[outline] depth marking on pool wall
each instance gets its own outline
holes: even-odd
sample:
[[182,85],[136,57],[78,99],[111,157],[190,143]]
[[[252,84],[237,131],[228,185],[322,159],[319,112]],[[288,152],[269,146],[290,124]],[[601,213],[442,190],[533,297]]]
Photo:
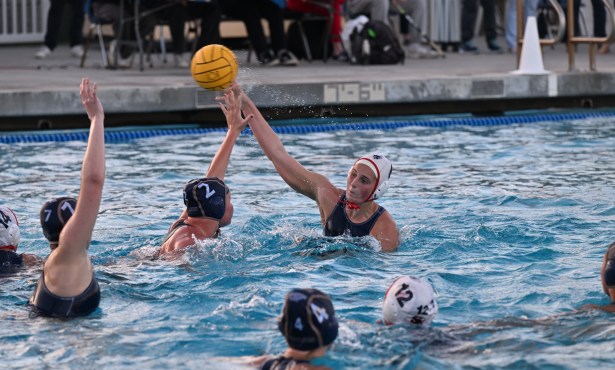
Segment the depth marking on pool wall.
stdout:
[[217,104],[215,101],[215,92],[210,91],[199,87],[200,88],[195,88],[195,108],[209,108],[217,106]]
[[558,95],[558,79],[556,74],[552,73],[548,75],[548,95],[549,97],[553,97]]
[[324,84],[324,103],[343,103],[366,102],[379,102],[386,101],[384,86],[383,82],[376,82],[372,83],[342,83]]
[[472,98],[481,97],[503,97],[505,90],[504,81],[500,79],[495,80],[476,80],[472,81],[471,90],[470,94]]

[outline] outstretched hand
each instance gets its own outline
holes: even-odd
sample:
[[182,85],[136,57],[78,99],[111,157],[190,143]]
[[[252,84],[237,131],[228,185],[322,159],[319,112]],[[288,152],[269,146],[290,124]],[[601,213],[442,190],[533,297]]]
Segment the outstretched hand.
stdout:
[[242,109],[243,93],[239,88],[237,96],[233,88],[232,88],[225,90],[223,96],[216,97],[216,99],[219,103],[221,109],[225,116],[229,130],[233,130],[237,132],[243,131],[247,125],[248,121],[254,116],[251,114],[244,118],[242,116]]
[[90,120],[97,116],[101,117],[105,114],[101,103],[97,96],[97,86],[95,82],[91,87],[89,78],[83,78],[81,82],[80,89],[80,93],[81,99],[87,114]]
[[234,92],[236,96],[241,96],[239,95],[243,94],[243,90],[239,84],[235,81],[234,81],[225,89],[225,93],[229,92],[230,91]]

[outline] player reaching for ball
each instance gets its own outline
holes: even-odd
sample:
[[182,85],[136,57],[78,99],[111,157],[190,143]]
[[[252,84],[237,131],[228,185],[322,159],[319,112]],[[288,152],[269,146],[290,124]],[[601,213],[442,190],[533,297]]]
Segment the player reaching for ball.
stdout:
[[88,252],[100,206],[105,176],[105,157],[104,110],[97,94],[97,84],[91,85],[88,77],[81,80],[80,91],[81,101],[90,120],[89,136],[81,170],[81,183],[78,198],[60,197],[46,202],[40,212],[40,220],[45,238],[49,241],[50,253],[45,261],[33,295],[29,301],[33,308],[33,313],[53,317],[71,317],[88,315],[98,308],[100,300],[100,290]]
[[[245,116],[255,116],[250,121],[250,127],[259,144],[285,182],[294,190],[316,201],[319,209],[325,236],[337,236],[345,234],[357,237],[370,235],[379,241],[382,251],[394,251],[399,245],[399,236],[396,224],[389,212],[375,202],[385,193],[389,186],[393,168],[391,162],[381,153],[372,153],[359,157],[349,170],[345,189],[338,188],[325,176],[308,170],[287,153],[280,139],[274,132],[250,98],[244,94],[243,111]],[[239,85],[233,83],[230,88],[237,93],[242,91]]]
[[232,150],[240,133],[244,130],[251,115],[244,119],[241,115],[242,101],[242,93],[235,95],[232,91],[228,91],[222,96],[216,98],[226,118],[228,130],[222,143],[213,158],[205,177],[191,180],[184,186],[183,199],[186,207],[178,219],[171,225],[158,253],[158,257],[163,255],[167,259],[175,258],[188,248],[196,244],[195,239],[201,240],[211,238],[216,238],[219,234],[220,228],[230,224],[233,214],[233,207],[231,200],[230,190],[223,180],[229,163]]

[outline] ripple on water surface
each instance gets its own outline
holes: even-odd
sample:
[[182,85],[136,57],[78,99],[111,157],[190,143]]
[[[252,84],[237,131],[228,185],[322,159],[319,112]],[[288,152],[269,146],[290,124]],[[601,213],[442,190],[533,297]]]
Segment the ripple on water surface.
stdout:
[[[14,368],[194,368],[228,369],[245,368],[243,357],[283,351],[284,340],[275,327],[286,291],[294,287],[316,287],[332,296],[340,321],[340,335],[328,355],[316,362],[337,369],[586,368],[611,366],[615,327],[609,314],[575,310],[586,303],[606,304],[598,276],[604,249],[612,240],[615,161],[610,160],[615,143],[615,121],[600,119],[583,120],[486,127],[404,128],[393,131],[333,131],[321,133],[280,135],[289,153],[311,170],[328,176],[334,184],[342,188],[354,157],[380,149],[395,163],[391,188],[380,202],[394,217],[400,229],[401,244],[397,253],[383,254],[373,238],[322,237],[320,216],[313,201],[294,192],[281,180],[252,137],[240,136],[226,178],[232,193],[236,216],[218,240],[196,241],[196,247],[176,261],[152,260],[166,230],[182,211],[182,187],[187,180],[202,176],[222,139],[223,133],[142,139],[107,146],[107,181],[90,251],[102,291],[101,307],[93,315],[71,321],[30,317],[26,304],[40,273],[40,267],[2,278],[2,318],[6,325],[0,326],[0,355]],[[1,187],[0,203],[10,205],[19,216],[22,233],[21,251],[44,256],[49,252],[38,226],[39,206],[51,197],[69,194],[76,197],[85,142],[0,145]],[[440,311],[431,327],[417,329],[406,325],[384,326],[378,324],[384,292],[396,275],[419,275],[434,284]]]

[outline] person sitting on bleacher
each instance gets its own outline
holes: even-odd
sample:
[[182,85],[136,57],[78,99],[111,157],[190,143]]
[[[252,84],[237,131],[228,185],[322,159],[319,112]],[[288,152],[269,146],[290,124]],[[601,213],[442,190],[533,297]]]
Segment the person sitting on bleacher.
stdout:
[[[344,61],[348,61],[348,56],[344,51],[341,37],[343,17],[342,12],[342,6],[347,0],[332,0],[328,2],[333,8],[333,18],[331,21],[330,41],[332,46],[332,53],[331,57],[336,60]],[[311,2],[304,0],[286,0],[287,9],[292,11],[318,14],[327,16],[328,14],[325,8],[316,4],[320,1]]]
[[[285,32],[284,27],[284,20],[283,9],[285,6],[285,0],[226,0],[221,3],[223,13],[232,17],[242,20],[245,24],[251,45],[255,52],[260,63],[267,66],[283,65],[290,66],[297,66],[299,62],[295,55],[287,49]],[[268,21],[271,44],[270,48],[261,22],[261,17]]]
[[187,12],[188,12],[188,20],[196,19],[200,19],[200,31],[194,51],[198,50],[203,47],[210,44],[221,44],[220,25],[222,14],[221,7],[218,0],[188,0]]
[[[170,28],[173,42],[173,50],[175,63],[176,67],[186,68],[189,64],[183,54],[185,50],[185,37],[184,32],[187,13],[186,4],[184,0],[155,0],[155,1],[142,1],[142,11],[150,10],[162,6],[166,3],[170,5],[162,9],[140,19],[140,36],[144,38],[152,33],[158,21],[163,20],[167,22]],[[114,31],[117,36],[119,34],[120,20],[120,0],[93,0],[92,7],[94,14],[98,18],[114,22]],[[121,44],[118,53],[117,67],[126,68],[130,68],[132,64],[133,54],[135,47],[131,44]],[[121,31],[123,41],[129,40],[134,41],[136,37],[134,34],[134,24],[131,20],[130,22],[125,22]],[[117,41],[113,40],[110,45],[109,50],[109,57],[113,65],[115,49],[117,46]],[[133,4],[126,4],[124,11],[125,16],[132,16],[134,12]]]

